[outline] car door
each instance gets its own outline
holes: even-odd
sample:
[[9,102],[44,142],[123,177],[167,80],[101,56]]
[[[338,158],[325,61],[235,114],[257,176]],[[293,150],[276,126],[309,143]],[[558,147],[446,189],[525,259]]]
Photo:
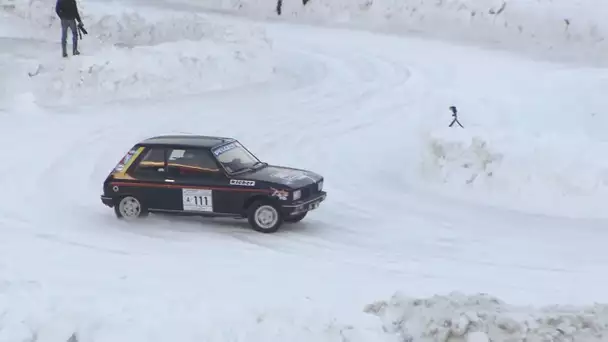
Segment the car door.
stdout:
[[165,186],[165,182],[167,174],[166,163],[165,158],[167,150],[163,147],[147,147],[142,153],[142,155],[128,171],[128,175],[132,178],[129,182],[129,193],[138,197],[149,209],[164,210],[171,206],[168,202],[167,197],[172,190]]
[[188,212],[206,214],[230,214],[234,212],[231,208],[231,194],[227,186],[228,180],[223,171],[215,161],[208,150],[200,148],[174,148],[169,151],[167,162],[167,176],[165,180],[168,186],[175,190],[170,193],[171,210],[178,210]]

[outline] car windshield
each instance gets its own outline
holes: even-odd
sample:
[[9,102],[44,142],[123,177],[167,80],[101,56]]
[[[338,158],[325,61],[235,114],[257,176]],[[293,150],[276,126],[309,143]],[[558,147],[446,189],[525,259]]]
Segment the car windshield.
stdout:
[[262,163],[257,158],[250,153],[237,142],[234,142],[229,144],[221,146],[213,150],[213,153],[218,160],[228,172],[233,173],[243,171],[249,169],[253,169],[256,165]]

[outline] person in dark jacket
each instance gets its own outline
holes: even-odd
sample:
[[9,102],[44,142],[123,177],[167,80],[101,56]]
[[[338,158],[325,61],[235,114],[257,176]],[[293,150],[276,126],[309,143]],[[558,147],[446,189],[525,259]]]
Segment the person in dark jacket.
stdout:
[[77,21],[82,27],[82,21],[77,7],[76,0],[57,0],[55,10],[61,21],[62,34],[61,39],[63,57],[67,57],[67,35],[68,27],[71,31],[72,35],[73,55],[79,55],[78,46],[78,30]]

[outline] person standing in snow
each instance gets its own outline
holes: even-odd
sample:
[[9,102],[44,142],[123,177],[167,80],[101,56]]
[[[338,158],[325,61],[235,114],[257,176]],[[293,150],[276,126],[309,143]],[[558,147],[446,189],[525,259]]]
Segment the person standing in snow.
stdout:
[[61,40],[63,57],[67,57],[67,30],[70,29],[72,34],[73,55],[79,55],[78,46],[78,27],[76,21],[81,26],[83,25],[81,20],[76,2],[76,0],[57,0],[55,10],[61,21],[62,36]]

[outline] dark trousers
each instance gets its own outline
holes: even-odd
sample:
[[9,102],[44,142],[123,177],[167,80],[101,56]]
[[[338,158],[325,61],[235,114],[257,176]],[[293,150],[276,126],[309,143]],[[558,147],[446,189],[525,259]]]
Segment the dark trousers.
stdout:
[[72,40],[73,52],[77,52],[78,42],[78,31],[77,24],[75,19],[70,20],[66,20],[62,19],[61,22],[61,29],[62,27],[61,37],[62,51],[64,55],[67,54],[67,41],[68,27],[71,31],[72,35]]

